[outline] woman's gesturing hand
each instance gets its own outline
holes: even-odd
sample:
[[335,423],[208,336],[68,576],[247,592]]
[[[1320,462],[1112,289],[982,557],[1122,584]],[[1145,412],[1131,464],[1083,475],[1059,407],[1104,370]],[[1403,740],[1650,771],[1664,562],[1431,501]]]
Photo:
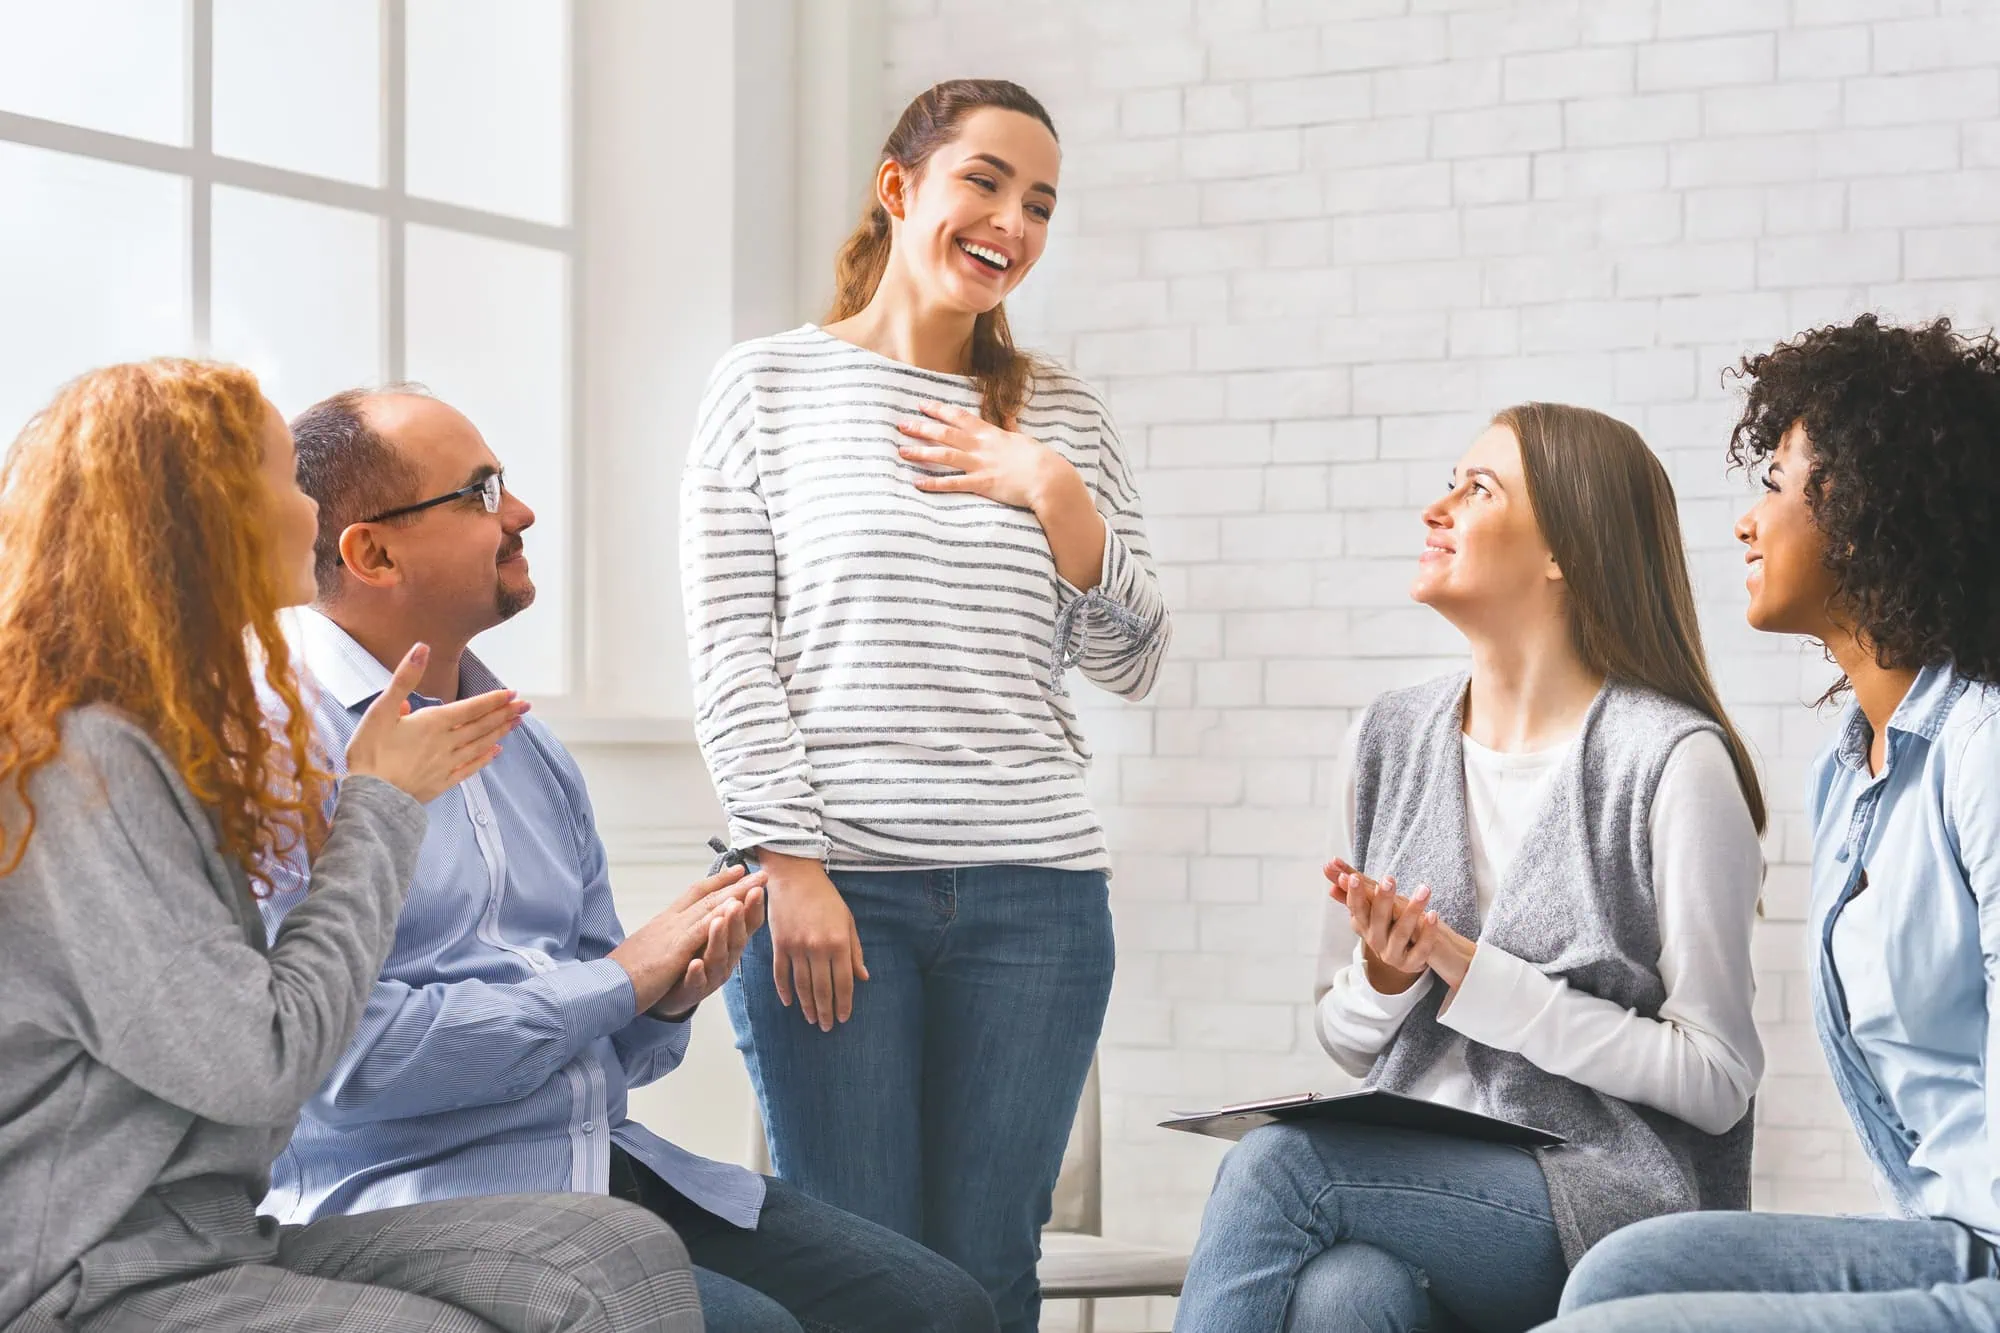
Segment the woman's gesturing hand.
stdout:
[[1379,884],[1337,861],[1324,868],[1335,898],[1347,906],[1354,931],[1362,943],[1369,982],[1379,993],[1402,993],[1423,976],[1438,938],[1436,913],[1427,910],[1429,887],[1421,886],[1406,902],[1398,897],[1394,876]]
[[1378,883],[1338,858],[1323,868],[1334,899],[1348,906],[1356,935],[1362,939],[1370,983],[1381,993],[1398,993],[1413,984],[1427,967],[1455,990],[1463,981],[1478,945],[1442,922],[1437,912],[1427,908],[1431,891],[1424,885],[1407,899],[1398,896],[1393,875]]
[[421,678],[429,659],[429,646],[418,643],[409,651],[382,692],[368,708],[349,743],[346,756],[348,774],[374,776],[391,783],[425,805],[490,763],[499,753],[499,742],[518,725],[530,706],[509,690],[500,690],[414,712],[407,698]]
[[819,861],[760,850],[757,859],[767,875],[766,909],[771,938],[775,985],[781,1003],[789,1007],[795,996],[805,1019],[826,1031],[851,1017],[855,980],[868,980],[861,945],[851,912]]

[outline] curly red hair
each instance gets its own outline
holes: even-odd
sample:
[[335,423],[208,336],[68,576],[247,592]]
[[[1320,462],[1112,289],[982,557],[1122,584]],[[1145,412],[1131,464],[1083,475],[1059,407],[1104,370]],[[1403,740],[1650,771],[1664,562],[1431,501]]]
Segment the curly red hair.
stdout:
[[[113,705],[142,726],[171,760],[195,797],[215,813],[222,851],[243,864],[259,894],[269,891],[265,867],[322,838],[329,785],[279,625],[280,595],[269,556],[268,495],[260,476],[266,404],[254,375],[240,368],[192,360],[163,359],[96,370],[66,385],[20,434],[0,475],[0,767],[0,786],[27,815],[19,829],[0,826],[0,875],[17,868],[36,822],[27,782],[60,751],[62,718],[73,707]],[[281,728],[267,721],[254,682],[260,662],[264,681],[284,707]]]

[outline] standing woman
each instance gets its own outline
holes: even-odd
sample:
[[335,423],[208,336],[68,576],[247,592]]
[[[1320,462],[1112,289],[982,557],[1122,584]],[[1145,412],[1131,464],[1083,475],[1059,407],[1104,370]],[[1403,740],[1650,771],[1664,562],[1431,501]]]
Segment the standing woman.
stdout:
[[1815,640],[1842,671],[1831,697],[1849,696],[1805,784],[1813,854],[1807,936],[1815,1024],[1824,1054],[1890,1213],[1883,1218],[1753,1215],[1667,1217],[1619,1233],[1583,1261],[1564,1296],[1563,1333],[1661,1333],[1701,1327],[1752,1333],[1949,1333],[2000,1330],[2000,906],[2000,446],[2000,342],[1956,334],[1948,320],[1902,329],[1865,314],[1850,324],[1819,328],[1742,363],[1749,398],[1730,442],[1731,461],[1759,469],[1763,493],[1735,530],[1746,549],[1749,622],[1754,629]]
[[1127,699],[1150,690],[1169,634],[1127,461],[1101,398],[1065,369],[1014,348],[1001,302],[1041,258],[1055,204],[1060,155],[1050,116],[1026,90],[1002,81],[962,80],[936,85],[909,105],[885,143],[866,217],[840,252],[830,320],[733,348],[713,373],[683,487],[683,569],[700,742],[738,847],[753,852],[769,876],[769,929],[754,938],[727,1000],[762,1106],[778,1173],[816,1196],[927,1243],[981,1280],[1009,1331],[1036,1326],[1038,1237],[1108,999],[1113,963],[1106,836],[1083,791],[1089,752],[1062,681],[1068,666]]
[[[332,815],[277,613],[312,599],[316,506],[297,486],[292,435],[247,371],[187,360],[97,370],[68,385],[15,442],[0,482],[0,1200],[0,1329],[8,1333],[283,1330],[293,1333],[596,1333],[635,1328],[694,1333],[702,1326],[692,1272],[680,1240],[642,1209],[593,1196],[513,1197],[425,1204],[283,1228],[255,1211],[304,1105],[348,1046],[389,946],[426,825],[424,804],[488,763],[527,707],[504,690],[410,713],[427,649],[416,646],[356,729]],[[313,889],[269,943],[257,909],[267,867],[303,842],[313,856]],[[254,686],[262,679],[289,714],[273,735]]]
[[1191,1333],[1470,1328],[1482,1333],[1517,1333],[1554,1314],[1570,1265],[1617,1225],[1663,1212],[1748,1206],[1751,1130],[1747,1109],[1763,1063],[1752,1015],[1751,926],[1761,878],[1762,794],[1747,751],[1718,703],[1703,654],[1672,489],[1662,466],[1630,426],[1584,408],[1532,403],[1501,412],[1454,469],[1448,491],[1422,513],[1427,537],[1411,592],[1467,637],[1471,670],[1377,697],[1350,734],[1315,1019],[1320,1042],[1342,1067],[1384,1089],[1558,1131],[1568,1144],[1538,1151],[1393,1128],[1302,1122],[1255,1129],[1224,1160],[1192,1260],[1176,1326]]

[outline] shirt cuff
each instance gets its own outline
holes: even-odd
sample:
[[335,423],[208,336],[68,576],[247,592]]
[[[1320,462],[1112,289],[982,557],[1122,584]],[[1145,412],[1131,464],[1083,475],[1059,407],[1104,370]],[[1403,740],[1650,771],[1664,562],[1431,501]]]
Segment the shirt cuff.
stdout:
[[561,1011],[566,1027],[592,1040],[609,1035],[627,1026],[636,1016],[636,994],[629,975],[621,965],[608,957],[564,966],[542,976]]
[[1412,1012],[1437,981],[1436,975],[1427,972],[1401,992],[1385,992],[1374,988],[1367,969],[1365,947],[1357,941],[1351,965],[1352,990],[1349,994],[1370,1017],[1399,1021]]
[[1479,943],[1453,1001],[1442,1011],[1439,1022],[1469,1039],[1499,1050],[1518,1052],[1526,1040],[1528,1031],[1548,1002],[1550,990],[1559,985],[1533,965],[1490,944]]
[[740,850],[767,850],[776,854],[826,862],[830,855],[830,840],[817,831],[753,825],[732,820],[729,826],[730,846]]

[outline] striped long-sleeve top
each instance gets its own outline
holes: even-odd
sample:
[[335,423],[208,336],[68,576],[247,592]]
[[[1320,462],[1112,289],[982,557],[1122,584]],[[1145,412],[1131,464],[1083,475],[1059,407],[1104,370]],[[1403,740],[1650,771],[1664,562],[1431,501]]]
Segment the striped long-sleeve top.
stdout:
[[1168,615],[1153,571],[1131,473],[1102,398],[1067,371],[1043,362],[1015,428],[1065,456],[1079,471],[1107,525],[1100,584],[1086,594],[1062,579],[1035,515],[970,493],[924,493],[913,484],[929,467],[901,459],[896,425],[932,399],[978,410],[979,392],[971,378],[919,370],[806,327],[732,348],[710,379],[682,489],[682,568],[699,740],[737,845],[815,858],[848,870],[1013,863],[1108,870],[1105,835],[1083,789],[1089,750],[1061,681],[1066,667],[1134,700],[1150,690],[1169,637]]

